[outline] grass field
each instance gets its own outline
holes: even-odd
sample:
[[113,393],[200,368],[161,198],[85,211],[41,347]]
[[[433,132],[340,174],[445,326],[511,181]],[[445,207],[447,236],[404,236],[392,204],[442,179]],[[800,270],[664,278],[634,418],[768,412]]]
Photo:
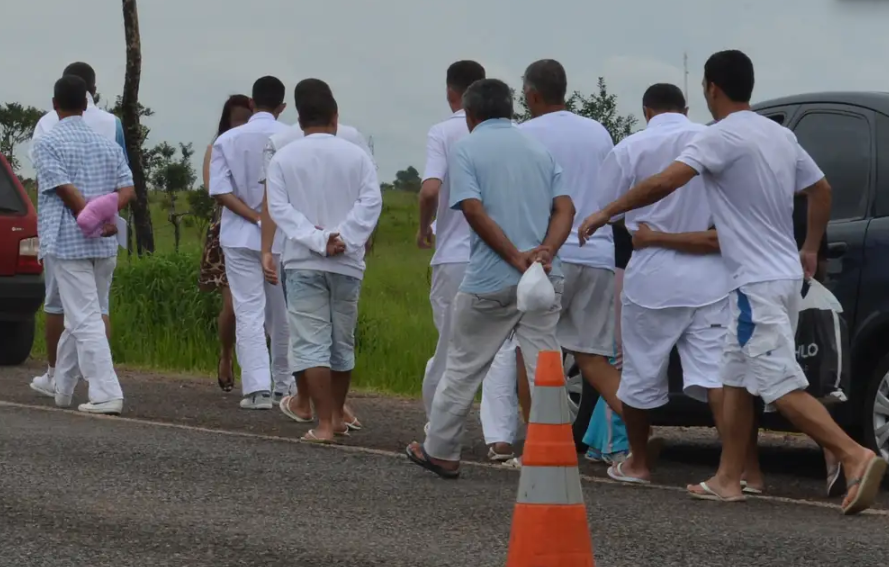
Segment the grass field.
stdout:
[[[199,292],[197,281],[203,239],[195,227],[183,227],[179,254],[174,252],[173,229],[159,203],[152,203],[152,210],[157,252],[153,257],[140,258],[121,252],[111,291],[112,351],[116,363],[159,370],[194,372],[215,376],[218,352],[216,321],[219,305],[219,294]],[[430,253],[415,247],[416,213],[416,195],[387,191],[372,254],[368,256],[356,336],[357,350],[356,387],[395,394],[418,395],[426,361],[434,351],[436,336],[428,300]],[[46,356],[41,313],[33,356]]]

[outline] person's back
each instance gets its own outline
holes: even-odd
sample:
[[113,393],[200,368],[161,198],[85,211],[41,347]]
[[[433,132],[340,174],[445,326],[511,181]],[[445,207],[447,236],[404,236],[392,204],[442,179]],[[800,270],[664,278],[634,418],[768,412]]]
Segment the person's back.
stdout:
[[[664,247],[646,247],[634,252],[626,270],[623,291],[631,301],[644,307],[656,309],[668,307],[695,307],[709,304],[725,297],[730,290],[724,261],[719,254],[691,254]],[[660,172],[676,159],[684,149],[706,126],[689,121],[682,113],[670,112],[654,116],[646,129],[636,133],[621,141],[615,148],[611,158],[629,179],[645,179]],[[706,197],[705,181],[698,175],[681,191],[677,191],[659,202],[628,213],[625,218],[627,229],[633,234],[643,223],[653,230],[673,234],[703,232],[713,227],[713,219]]]
[[[305,135],[299,124],[296,124],[276,133],[269,138],[263,152],[263,160],[264,164],[261,176],[260,181],[265,181],[268,166],[275,154],[291,143],[298,140],[304,139]],[[363,134],[355,127],[340,123],[337,128],[336,137],[350,142],[361,148],[373,161],[374,157]]]
[[579,246],[577,230],[585,217],[607,204],[606,195],[610,188],[596,186],[600,165],[614,145],[610,134],[599,122],[564,110],[541,115],[521,124],[519,128],[542,143],[562,169],[562,183],[565,190],[571,197],[577,211],[571,234],[559,252],[562,261],[577,264],[614,270],[614,247],[611,227],[607,226],[597,231],[584,247]]
[[[471,135],[456,143],[450,169],[453,182],[456,174],[460,177],[451,188],[450,204],[455,209],[467,198],[479,198],[488,216],[501,227],[507,238],[522,252],[531,250],[541,245],[547,233],[555,188],[560,185],[561,170],[543,145],[523,133],[507,119],[493,119],[479,124]],[[482,240],[477,233],[472,232],[470,261],[460,290],[467,293],[485,293],[517,285],[521,275]],[[561,271],[557,257],[553,259],[551,276],[561,276]],[[478,184],[466,181],[469,171],[474,171]]]
[[[318,133],[296,140],[277,152],[270,165],[268,182],[282,185],[286,189],[290,204],[314,225],[337,233],[347,220],[356,203],[369,188],[377,187],[375,168],[370,158],[360,147],[344,138]],[[346,240],[346,248],[343,254],[331,257],[321,256],[304,244],[294,240],[286,240],[282,260],[286,268],[328,271],[361,278],[365,267],[364,259],[365,251],[364,246],[348,242],[348,236],[341,234]]]
[[750,283],[780,280],[800,280],[803,276],[793,232],[793,200],[796,192],[815,183],[819,179],[805,179],[823,173],[800,168],[800,147],[793,133],[770,119],[751,111],[739,111],[731,114],[702,132],[677,159],[691,166],[704,168],[704,179],[713,189],[707,192],[720,238],[720,247],[735,288]]
[[435,251],[430,265],[468,262],[470,254],[470,229],[462,213],[450,208],[451,182],[447,171],[448,157],[456,143],[469,135],[464,111],[459,110],[446,120],[435,125],[430,129],[427,145],[435,143],[434,159],[432,149],[427,146],[427,164],[423,179],[440,178],[441,184],[438,195],[438,205],[436,217],[435,239]]

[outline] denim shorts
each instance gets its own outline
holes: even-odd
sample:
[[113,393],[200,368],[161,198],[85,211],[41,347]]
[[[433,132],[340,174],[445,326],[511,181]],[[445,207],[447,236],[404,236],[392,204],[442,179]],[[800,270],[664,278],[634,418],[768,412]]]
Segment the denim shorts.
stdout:
[[336,372],[350,372],[355,366],[354,337],[358,316],[358,304],[362,281],[357,278],[335,273],[313,270],[286,270],[285,275],[286,298],[290,331],[290,365],[293,372],[301,372],[307,369],[324,367]]

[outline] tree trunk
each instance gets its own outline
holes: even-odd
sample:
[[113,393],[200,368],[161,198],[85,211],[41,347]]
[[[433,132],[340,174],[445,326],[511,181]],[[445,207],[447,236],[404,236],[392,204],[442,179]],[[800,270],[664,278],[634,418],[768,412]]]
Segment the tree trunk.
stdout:
[[133,175],[136,198],[130,205],[133,211],[137,249],[139,256],[144,252],[150,254],[155,251],[152,222],[150,214],[146,181],[142,161],[142,149],[141,128],[138,107],[138,97],[141,75],[141,44],[136,0],[122,0],[122,6],[126,46],[126,67],[121,106],[122,114],[122,121],[130,167]]

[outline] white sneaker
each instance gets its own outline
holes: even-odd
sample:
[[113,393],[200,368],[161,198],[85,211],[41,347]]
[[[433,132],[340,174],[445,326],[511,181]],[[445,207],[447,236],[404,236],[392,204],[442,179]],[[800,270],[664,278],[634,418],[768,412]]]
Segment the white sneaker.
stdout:
[[241,409],[256,410],[271,410],[273,406],[272,394],[268,391],[263,391],[261,392],[256,392],[244,397],[240,402]]
[[49,368],[45,374],[35,377],[30,384],[30,388],[42,395],[49,397],[55,397],[55,382],[53,376],[53,369]]
[[123,399],[117,399],[99,403],[89,403],[81,404],[78,408],[79,411],[93,414],[120,415],[123,408]]
[[55,402],[56,406],[62,408],[66,408],[70,407],[72,402],[73,396],[59,393],[54,394]]

